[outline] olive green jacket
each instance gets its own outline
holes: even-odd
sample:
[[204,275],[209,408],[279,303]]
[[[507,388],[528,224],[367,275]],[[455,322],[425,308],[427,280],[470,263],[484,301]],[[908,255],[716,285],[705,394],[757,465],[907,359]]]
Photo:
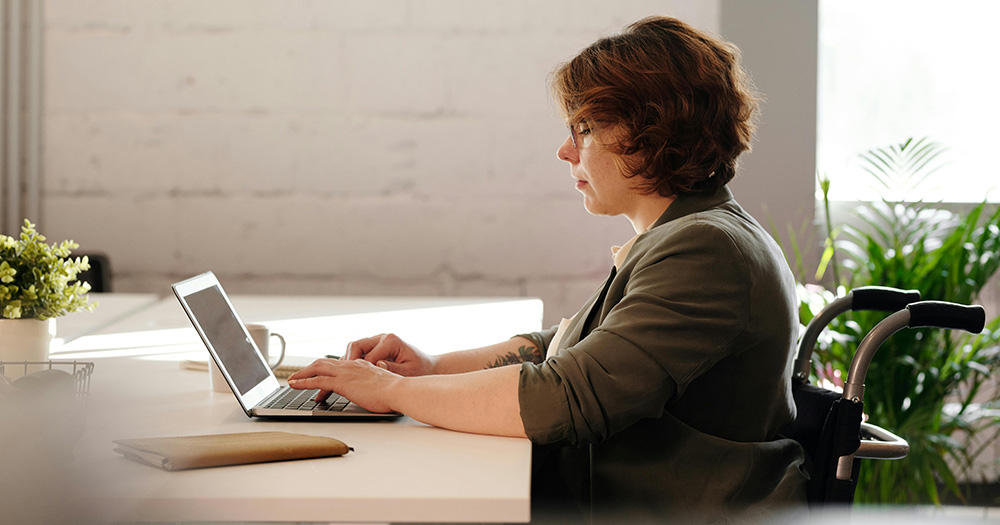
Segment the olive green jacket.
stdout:
[[[796,443],[777,435],[796,415],[789,386],[798,324],[795,283],[779,248],[761,226],[734,201],[726,187],[709,196],[679,196],[647,232],[639,236],[617,271],[572,320],[555,354],[540,364],[524,363],[519,374],[519,400],[526,435],[537,445],[535,463],[549,471],[533,483],[552,483],[553,472],[573,497],[598,519],[674,517],[686,523],[761,516],[773,507],[804,501],[803,451]],[[555,329],[525,335],[545,352]]]

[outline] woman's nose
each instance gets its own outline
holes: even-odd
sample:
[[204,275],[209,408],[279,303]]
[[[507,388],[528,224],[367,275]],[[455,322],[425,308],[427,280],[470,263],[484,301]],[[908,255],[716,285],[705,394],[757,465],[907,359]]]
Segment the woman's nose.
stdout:
[[571,137],[567,135],[567,137],[557,150],[557,157],[561,160],[572,163],[578,161],[578,153],[575,147],[573,146]]

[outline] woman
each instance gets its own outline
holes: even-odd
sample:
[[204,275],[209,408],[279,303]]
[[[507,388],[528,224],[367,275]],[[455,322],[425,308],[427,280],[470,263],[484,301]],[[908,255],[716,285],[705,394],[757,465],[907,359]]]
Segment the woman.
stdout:
[[398,411],[429,424],[461,431],[530,438],[535,444],[533,502],[574,501],[598,519],[668,516],[690,522],[735,517],[752,518],[773,507],[803,500],[802,449],[777,433],[795,417],[789,386],[797,322],[794,283],[780,250],[760,225],[737,205],[726,185],[735,175],[737,157],[750,147],[756,101],[738,62],[738,50],[674,19],[658,17],[638,21],[621,34],[597,41],[554,73],[554,91],[571,131],[556,153],[566,162],[590,214],[628,217],[637,235],[614,252],[612,276],[575,316],[546,331],[518,336],[494,346],[430,357],[390,334],[352,342],[343,361],[319,360],[289,379],[294,388],[320,388],[320,399],[334,391],[373,411]]

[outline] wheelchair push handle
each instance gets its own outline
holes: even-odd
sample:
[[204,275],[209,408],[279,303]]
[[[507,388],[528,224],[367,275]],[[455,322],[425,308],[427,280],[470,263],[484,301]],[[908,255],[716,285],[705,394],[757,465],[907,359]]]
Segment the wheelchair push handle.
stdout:
[[920,328],[924,327],[950,329],[959,329],[976,334],[981,333],[985,327],[985,309],[980,305],[966,305],[949,302],[928,300],[908,304],[905,308],[890,315],[876,325],[861,341],[851,361],[843,392],[843,398],[849,400],[860,400],[863,394],[865,377],[873,356],[884,341],[897,332],[907,328]]
[[812,353],[820,334],[833,319],[842,313],[853,310],[872,310],[892,312],[896,312],[903,309],[909,304],[920,300],[920,292],[916,290],[903,290],[895,288],[880,286],[864,286],[852,290],[845,295],[833,301],[810,321],[799,343],[797,358],[794,367],[797,377],[803,381],[807,381],[810,373],[810,366]]
[[908,290],[879,286],[866,286],[852,290],[853,299],[852,310],[868,310],[894,312],[902,309],[912,303],[920,301],[921,295],[918,290]]
[[984,329],[986,318],[985,309],[979,305],[964,305],[940,301],[923,301],[907,305],[911,317],[907,326],[911,328],[922,327],[933,327],[964,330],[971,333],[979,333]]
[[[907,305],[905,309],[895,312],[876,325],[862,340],[851,362],[842,398],[860,405],[864,392],[864,381],[873,356],[882,343],[895,333],[906,328],[932,327],[950,329],[959,329],[978,334],[985,328],[985,309],[979,305],[967,305],[938,301],[923,301]],[[884,445],[868,444],[858,457],[872,457],[889,458],[895,448],[902,454],[904,442]],[[839,457],[836,478],[843,480],[850,479],[852,472],[852,463],[856,453]]]
[[850,365],[844,388],[844,399],[860,399],[863,394],[865,376],[873,356],[882,343],[895,333],[906,328],[935,327],[949,329],[961,329],[973,333],[980,333],[985,325],[985,309],[979,305],[967,305],[938,301],[922,301],[908,305],[904,309],[890,315],[875,326],[863,339],[859,345]]

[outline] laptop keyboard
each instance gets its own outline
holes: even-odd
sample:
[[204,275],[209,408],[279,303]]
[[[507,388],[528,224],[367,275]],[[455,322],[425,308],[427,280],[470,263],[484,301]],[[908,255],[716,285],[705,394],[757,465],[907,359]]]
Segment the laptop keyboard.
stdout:
[[296,390],[289,387],[283,387],[279,394],[269,402],[263,406],[266,408],[309,411],[342,411],[350,403],[347,399],[333,392],[328,399],[321,403],[316,403],[315,398],[319,391],[318,389],[312,390]]

